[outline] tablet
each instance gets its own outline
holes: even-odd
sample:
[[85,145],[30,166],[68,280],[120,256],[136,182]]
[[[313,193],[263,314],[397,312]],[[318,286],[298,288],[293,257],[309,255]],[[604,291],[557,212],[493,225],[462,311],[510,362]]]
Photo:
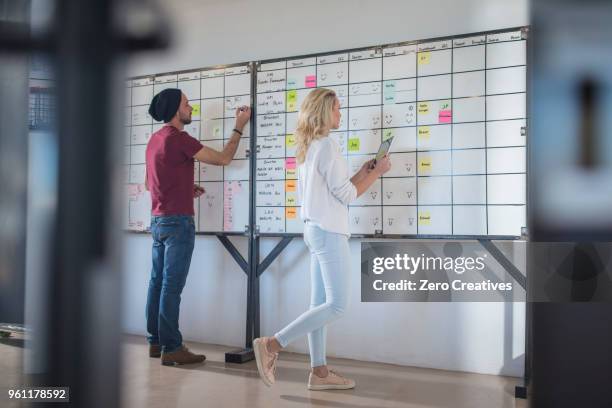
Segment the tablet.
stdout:
[[394,137],[392,136],[382,142],[375,157],[375,161],[380,159],[389,152]]

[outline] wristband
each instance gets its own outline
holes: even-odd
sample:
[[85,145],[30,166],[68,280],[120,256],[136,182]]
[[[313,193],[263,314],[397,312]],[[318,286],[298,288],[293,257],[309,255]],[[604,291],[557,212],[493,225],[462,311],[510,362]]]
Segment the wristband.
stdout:
[[241,136],[244,134],[239,130],[235,128],[232,130],[237,133]]

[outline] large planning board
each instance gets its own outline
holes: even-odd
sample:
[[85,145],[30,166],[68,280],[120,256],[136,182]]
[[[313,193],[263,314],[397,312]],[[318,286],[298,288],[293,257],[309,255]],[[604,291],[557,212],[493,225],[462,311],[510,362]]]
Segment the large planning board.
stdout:
[[[177,86],[185,91],[195,109],[193,123],[185,128],[191,135],[220,150],[232,130],[235,105],[249,104],[251,86],[255,88],[252,128],[255,133],[255,152],[249,157],[249,136],[245,133],[235,161],[226,168],[196,164],[196,179],[208,192],[195,204],[199,232],[243,232],[248,224],[249,205],[255,206],[255,229],[262,235],[298,234],[302,232],[297,188],[298,166],[295,159],[295,129],[301,103],[311,90],[321,86],[335,90],[341,104],[341,127],[330,134],[338,143],[352,173],[357,172],[364,162],[372,158],[383,140],[394,137],[391,153],[392,168],[349,207],[351,234],[367,236],[471,237],[476,236],[519,237],[526,224],[526,178],[527,62],[526,29],[515,29],[441,39],[411,42],[361,49],[257,62],[250,73],[247,64],[216,70],[202,70],[139,78],[128,81],[128,117],[126,143],[126,174],[129,202],[126,227],[131,230],[146,230],[151,201],[142,185],[144,178],[144,150],[151,133],[159,127],[146,113],[151,97],[164,87]],[[255,180],[249,180],[249,166],[254,167]]]
[[[154,95],[166,88],[179,88],[184,92],[193,108],[191,124],[185,126],[185,132],[205,144],[220,151],[231,135],[235,120],[235,109],[242,105],[251,105],[251,64],[241,64],[222,68],[202,69],[177,73],[163,74],[130,79],[126,84],[125,171],[127,208],[124,225],[128,230],[139,231],[148,230],[150,225],[151,197],[144,187],[146,146],[152,134],[163,126],[163,122],[156,122],[148,113],[148,107]],[[250,172],[249,148],[250,144],[250,128],[245,127],[235,158],[229,166],[221,167],[195,162],[195,182],[201,185],[206,191],[194,204],[197,231],[204,232],[243,233],[249,224]]]
[[256,223],[261,234],[300,233],[303,227],[299,214],[299,198],[296,191],[295,130],[300,104],[312,89],[322,87],[334,89],[340,101],[342,118],[340,128],[329,135],[336,140],[348,162],[351,175],[359,170],[363,163],[373,157],[382,140],[394,136],[391,152],[392,169],[349,207],[351,233],[359,235],[504,236],[520,236],[526,217],[526,43],[523,30],[460,37],[261,62],[257,66],[256,125],[257,148],[256,197]]

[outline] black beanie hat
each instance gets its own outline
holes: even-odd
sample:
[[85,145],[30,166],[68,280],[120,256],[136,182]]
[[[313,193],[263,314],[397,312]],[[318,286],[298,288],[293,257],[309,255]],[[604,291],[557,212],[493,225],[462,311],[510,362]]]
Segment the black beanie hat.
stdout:
[[163,90],[153,97],[148,112],[157,121],[169,122],[174,116],[178,110],[181,100],[182,93],[180,89],[172,88]]

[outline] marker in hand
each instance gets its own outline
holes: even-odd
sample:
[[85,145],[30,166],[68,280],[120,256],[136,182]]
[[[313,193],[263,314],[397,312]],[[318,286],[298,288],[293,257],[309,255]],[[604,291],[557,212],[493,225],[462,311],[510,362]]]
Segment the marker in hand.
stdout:
[[194,191],[193,189],[194,198],[198,198],[199,197],[205,193],[205,189],[203,187],[194,184]]

